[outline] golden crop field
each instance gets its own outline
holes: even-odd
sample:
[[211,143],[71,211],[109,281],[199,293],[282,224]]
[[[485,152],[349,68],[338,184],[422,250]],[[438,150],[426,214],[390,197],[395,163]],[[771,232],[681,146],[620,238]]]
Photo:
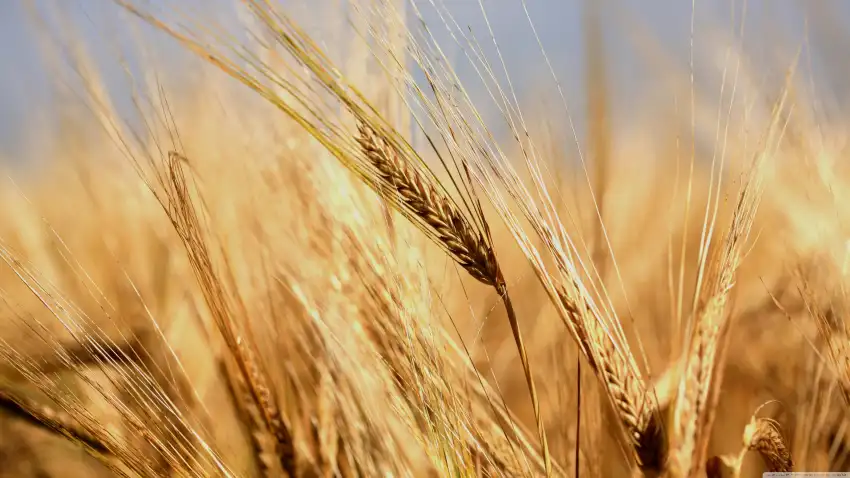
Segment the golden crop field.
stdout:
[[[466,2],[404,0],[280,1],[14,0],[18,29],[49,93],[21,97],[28,115],[5,114],[7,125],[27,132],[3,159],[0,242],[0,477],[190,476],[208,477],[755,477],[766,471],[850,471],[850,170],[843,53],[850,44],[850,15],[840,2],[787,2],[794,31],[766,1],[684,2],[682,19],[658,16],[677,2],[647,1],[647,16],[685,32],[672,44],[619,0]],[[537,19],[567,10],[575,21],[556,33],[581,38],[578,58],[568,57],[554,35],[535,28]],[[10,61],[3,74],[26,83],[22,71]],[[709,21],[701,6],[714,3],[723,14]],[[515,22],[526,41],[499,33]],[[477,18],[474,28],[453,13],[456,7]],[[623,47],[612,53],[612,31]]]

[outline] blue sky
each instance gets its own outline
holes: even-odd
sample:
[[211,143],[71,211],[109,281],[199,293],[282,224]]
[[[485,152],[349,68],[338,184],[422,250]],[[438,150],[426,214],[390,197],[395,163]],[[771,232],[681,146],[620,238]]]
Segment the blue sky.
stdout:
[[[613,101],[627,110],[642,82],[653,81],[653,72],[646,70],[632,47],[627,25],[638,25],[653,36],[681,67],[687,65],[690,30],[691,2],[683,0],[600,0],[599,5],[610,58],[609,71],[617,93]],[[30,122],[50,117],[50,80],[39,63],[39,51],[23,5],[27,0],[0,1],[0,60],[4,73],[0,78],[0,153],[16,154]],[[587,0],[526,0],[530,15],[571,102],[577,108],[581,108],[583,81],[582,9]],[[485,0],[484,4],[514,80],[522,92],[548,74],[519,0]],[[107,79],[122,80],[109,57],[113,52],[106,32],[122,32],[123,28],[110,0],[68,0],[66,4],[73,24],[93,46],[94,53],[107,67]],[[792,41],[799,41],[807,14],[805,0],[748,0],[747,5],[747,44],[758,51],[763,30],[768,26],[782,32]],[[696,0],[697,44],[707,38],[708,26],[735,29],[731,11],[741,12],[742,0]],[[444,0],[461,25],[467,25],[482,42],[489,39],[477,0]],[[825,77],[845,78],[844,62],[824,62]],[[831,18],[850,18],[850,2],[833,1]],[[825,28],[818,32],[820,42],[827,50],[837,42]],[[170,43],[161,37],[152,42],[153,47],[168,55]],[[415,0],[426,13],[432,12],[426,0]],[[295,8],[316,3],[286,0],[282,3],[301,3]],[[842,49],[827,54],[842,57]],[[425,20],[437,24],[435,15]]]

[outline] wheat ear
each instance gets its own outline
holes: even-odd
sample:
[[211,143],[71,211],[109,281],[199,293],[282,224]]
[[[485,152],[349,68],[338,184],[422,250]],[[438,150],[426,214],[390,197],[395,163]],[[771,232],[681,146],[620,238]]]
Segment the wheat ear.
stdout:
[[419,167],[399,153],[397,149],[366,122],[360,121],[358,125],[358,135],[356,139],[369,163],[376,170],[379,177],[372,181],[382,196],[390,198],[389,202],[396,205],[421,228],[426,228],[430,236],[460,265],[473,277],[484,284],[494,287],[504,304],[523,368],[533,407],[543,454],[546,475],[551,476],[552,466],[544,425],[541,416],[538,396],[529,359],[513,305],[509,296],[506,283],[498,264],[485,227],[485,234],[474,227],[451,198],[442,192]]
[[777,423],[773,420],[754,417],[744,430],[744,446],[745,450],[758,452],[770,472],[791,472],[793,468],[793,462],[792,457]]
[[215,269],[206,241],[201,232],[201,222],[190,194],[188,182],[183,171],[183,165],[188,163],[188,159],[176,152],[170,152],[167,167],[168,179],[162,181],[166,198],[160,198],[175,230],[184,244],[193,270],[201,288],[203,296],[228,349],[232,353],[239,371],[268,431],[274,436],[276,444],[276,455],[285,474],[291,477],[297,476],[294,443],[290,430],[285,422],[269,377],[261,363],[259,354],[251,337],[238,323],[235,311],[243,308],[225,290],[224,284]]
[[663,464],[666,448],[661,432],[661,426],[651,394],[647,392],[643,379],[639,373],[633,356],[627,346],[619,346],[604,327],[592,308],[588,306],[577,285],[569,288],[559,287],[558,297],[568,320],[570,328],[578,342],[588,363],[603,385],[621,422],[640,468],[646,470],[659,470]]
[[498,284],[503,281],[492,249],[483,235],[472,226],[453,201],[448,198],[429,182],[410,161],[404,160],[388,142],[377,134],[375,130],[364,122],[359,122],[357,141],[370,163],[380,175],[380,179],[377,183],[384,187],[381,195],[397,195],[400,202],[420,219],[436,234],[436,238],[456,262],[478,281],[498,288]]
[[[722,378],[724,352],[728,339],[731,322],[726,311],[730,292],[734,285],[735,275],[743,256],[743,247],[748,241],[761,198],[763,178],[762,166],[768,153],[764,150],[756,155],[742,181],[730,225],[721,248],[710,263],[707,254],[703,254],[699,279],[705,279],[705,285],[701,288],[701,281],[697,286],[700,301],[694,315],[695,321],[686,352],[674,411],[672,440],[675,450],[671,455],[669,470],[673,475],[691,477],[697,475],[704,461]],[[779,101],[774,112],[774,121],[768,131],[768,144],[777,132],[777,117],[783,102]],[[708,251],[711,236],[706,235],[703,246]],[[701,267],[711,266],[705,274]]]

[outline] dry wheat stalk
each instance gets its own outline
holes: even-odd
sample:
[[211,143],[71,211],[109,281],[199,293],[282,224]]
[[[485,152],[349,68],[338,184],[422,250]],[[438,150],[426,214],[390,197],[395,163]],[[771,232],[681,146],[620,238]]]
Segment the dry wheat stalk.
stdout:
[[416,166],[395,147],[366,122],[360,121],[358,125],[359,134],[356,138],[369,162],[378,172],[379,180],[374,181],[383,197],[389,198],[391,203],[400,204],[402,210],[407,210],[430,230],[435,239],[450,255],[459,264],[479,281],[494,288],[503,300],[524,371],[538,428],[538,434],[543,452],[546,474],[551,475],[552,467],[544,425],[542,421],[538,396],[530,363],[512,303],[501,271],[496,260],[485,222],[484,233],[478,231],[449,196],[441,193]]
[[240,372],[269,432],[274,436],[276,444],[276,454],[285,473],[292,477],[297,475],[294,446],[291,433],[283,419],[275,394],[270,385],[271,381],[261,364],[255,344],[236,322],[235,307],[215,269],[206,243],[201,233],[200,221],[191,198],[187,181],[183,169],[183,164],[188,163],[187,158],[176,152],[170,152],[167,166],[167,181],[163,181],[165,196],[163,206],[175,230],[183,242],[193,270],[200,285],[205,300],[228,349],[233,355]]
[[761,150],[757,153],[743,176],[729,227],[720,250],[712,258],[708,255],[714,218],[709,222],[707,213],[704,227],[700,269],[698,276],[696,303],[693,317],[694,321],[684,357],[683,369],[676,397],[671,438],[672,450],[667,471],[674,476],[692,477],[699,474],[704,462],[722,378],[724,354],[729,335],[730,323],[726,310],[730,292],[734,286],[735,276],[743,256],[743,248],[748,241],[761,198],[763,183],[763,165],[781,132],[780,118],[785,102],[784,93],[774,106],[772,117]]

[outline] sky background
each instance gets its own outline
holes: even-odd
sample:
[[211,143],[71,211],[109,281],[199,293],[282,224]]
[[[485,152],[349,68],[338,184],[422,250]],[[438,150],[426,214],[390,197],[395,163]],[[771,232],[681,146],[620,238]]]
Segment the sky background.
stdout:
[[[644,87],[657,79],[658,72],[649,68],[634,46],[635,35],[639,32],[649,33],[653,39],[680,68],[687,68],[690,35],[691,3],[685,0],[601,0],[597,5],[603,23],[609,74],[615,94],[613,103],[625,111],[639,106]],[[54,107],[49,93],[55,79],[47,76],[41,62],[37,40],[24,5],[28,0],[0,0],[0,64],[4,70],[0,78],[0,153],[7,157],[19,154],[23,144],[32,140],[30,133],[32,122],[49,121]],[[845,78],[847,61],[828,61],[846,57],[848,46],[841,33],[850,17],[850,2],[819,0],[813,3],[802,0],[751,0],[746,3],[745,44],[756,60],[767,59],[780,48],[773,38],[783,37],[791,51],[802,42],[807,22],[831,23],[829,28],[818,28],[808,36],[816,42],[823,57],[813,63],[824,81]],[[570,102],[577,108],[582,108],[584,85],[583,28],[584,8],[588,0],[526,0],[530,16]],[[492,26],[518,90],[533,95],[536,85],[550,77],[519,0],[483,0]],[[121,37],[126,27],[110,0],[67,0],[62,19],[69,21],[89,44],[96,59],[102,62],[107,81],[117,83],[124,80],[114,61],[115,51],[112,38]],[[739,31],[743,0],[696,0],[696,50],[710,42],[714,33]],[[459,23],[471,29],[482,42],[489,39],[478,0],[445,0],[445,4]],[[283,0],[285,7],[308,12],[316,25],[323,23],[323,14],[316,1]],[[160,52],[177,51],[171,42],[158,34],[145,39]],[[415,0],[425,14],[426,24],[440,25],[439,20],[427,1]],[[207,0],[206,13],[214,12],[221,0]],[[183,4],[181,0],[153,0],[157,3]],[[228,23],[226,9],[221,9],[221,21]],[[437,36],[447,40],[441,28],[434,28]],[[35,0],[45,9],[52,2]],[[713,64],[697,64],[698,69]]]

